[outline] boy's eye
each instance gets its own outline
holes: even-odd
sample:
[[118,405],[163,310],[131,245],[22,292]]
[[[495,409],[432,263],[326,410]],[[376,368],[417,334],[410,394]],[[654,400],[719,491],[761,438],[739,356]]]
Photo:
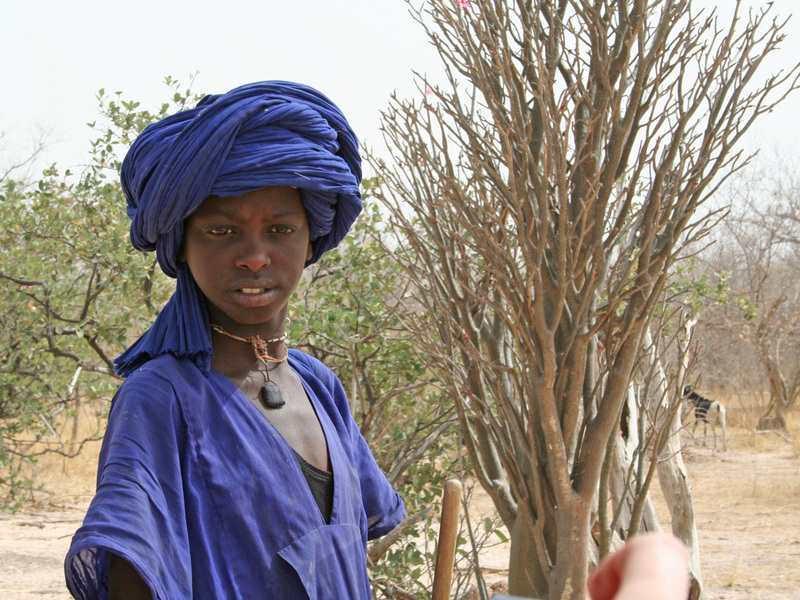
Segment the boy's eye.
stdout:
[[209,234],[216,235],[224,235],[232,233],[234,231],[229,227],[219,226],[217,227],[213,227],[207,230]]
[[[232,227],[226,226],[214,226],[206,229],[207,233],[213,236],[222,236],[235,234],[236,230]],[[272,225],[265,231],[270,234],[288,234],[293,232],[297,229],[290,225]]]

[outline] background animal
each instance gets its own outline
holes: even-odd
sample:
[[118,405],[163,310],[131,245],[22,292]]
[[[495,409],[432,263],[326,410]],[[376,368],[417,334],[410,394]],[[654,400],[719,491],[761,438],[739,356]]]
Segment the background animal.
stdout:
[[715,450],[717,446],[716,426],[719,425],[722,433],[722,438],[723,450],[727,450],[726,437],[726,417],[725,408],[720,402],[708,399],[700,395],[692,390],[691,386],[684,387],[684,396],[686,400],[694,406],[694,422],[691,433],[694,439],[694,433],[699,422],[703,422],[703,445],[705,445],[708,425],[711,425],[714,442]]

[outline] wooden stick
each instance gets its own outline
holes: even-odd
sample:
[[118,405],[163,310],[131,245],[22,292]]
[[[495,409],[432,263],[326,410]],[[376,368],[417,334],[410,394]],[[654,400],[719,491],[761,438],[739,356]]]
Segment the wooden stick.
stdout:
[[443,497],[442,511],[432,591],[431,600],[449,600],[451,592],[452,579],[459,526],[459,518],[462,486],[459,480],[448,480],[445,485]]

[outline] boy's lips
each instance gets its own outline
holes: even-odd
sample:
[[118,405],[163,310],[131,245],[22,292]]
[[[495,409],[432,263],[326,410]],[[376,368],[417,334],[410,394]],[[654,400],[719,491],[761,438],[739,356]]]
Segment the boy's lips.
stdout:
[[244,281],[235,283],[234,291],[249,294],[253,294],[262,293],[273,288],[274,286],[271,282],[250,280],[251,281]]
[[247,306],[254,307],[261,306],[270,302],[277,292],[277,288],[266,285],[248,284],[234,289],[233,294],[236,298],[238,303]]

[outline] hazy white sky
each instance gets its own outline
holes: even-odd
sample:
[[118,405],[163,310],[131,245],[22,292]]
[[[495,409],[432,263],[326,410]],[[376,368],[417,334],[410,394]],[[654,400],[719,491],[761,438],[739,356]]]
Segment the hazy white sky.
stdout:
[[[316,86],[340,105],[363,142],[379,145],[379,111],[385,107],[393,90],[403,97],[418,95],[411,71],[425,72],[434,78],[441,77],[438,59],[419,25],[412,20],[404,0],[230,0],[224,3],[210,0],[140,0],[136,2],[113,0],[3,0],[0,9],[0,129],[6,136],[0,143],[0,167],[25,154],[38,128],[49,130],[51,144],[46,157],[64,167],[82,163],[93,133],[84,125],[97,115],[95,94],[99,90],[120,91],[152,108],[165,99],[167,91],[162,82],[165,74],[186,82],[190,73],[199,72],[195,86],[197,92],[219,93],[246,82],[267,79],[290,79]],[[800,94],[796,94],[752,133],[749,146],[792,146],[799,135]],[[786,47],[779,59],[788,63],[800,60],[800,18],[792,20]],[[796,0],[774,0],[776,15],[789,16]],[[719,6],[724,12],[735,0],[694,0],[699,3]],[[763,5],[762,0],[749,0],[751,5]]]
[[50,152],[60,161],[79,162],[92,135],[85,125],[97,116],[95,93],[102,87],[109,92],[119,90],[153,108],[168,96],[163,82],[165,74],[186,82],[190,73],[199,72],[194,88],[199,92],[220,93],[246,82],[268,79],[298,80],[318,88],[338,104],[362,139],[376,138],[380,112],[394,89],[405,96],[416,94],[411,71],[437,67],[435,55],[420,27],[411,18],[403,0],[231,0],[224,2],[205,0],[141,0],[132,3],[115,0],[20,0],[4,0],[0,5],[0,129],[8,134],[0,147],[0,162],[29,142],[38,127],[50,130],[53,143]]

